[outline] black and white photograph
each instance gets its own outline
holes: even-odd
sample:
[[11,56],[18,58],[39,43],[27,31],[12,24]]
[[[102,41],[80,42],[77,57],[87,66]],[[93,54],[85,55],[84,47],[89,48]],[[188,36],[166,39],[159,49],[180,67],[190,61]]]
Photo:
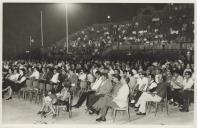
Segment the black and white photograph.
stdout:
[[194,125],[195,119],[195,101],[194,94],[195,87],[194,44],[195,40],[194,27],[195,22],[194,17],[195,3],[127,3],[123,2],[115,3],[110,2],[106,3],[85,3],[81,2],[77,3],[33,2],[2,2],[2,93],[2,124],[26,124],[35,125],[44,124],[50,126],[50,124],[61,125],[98,125],[102,124],[111,125],[171,125]]

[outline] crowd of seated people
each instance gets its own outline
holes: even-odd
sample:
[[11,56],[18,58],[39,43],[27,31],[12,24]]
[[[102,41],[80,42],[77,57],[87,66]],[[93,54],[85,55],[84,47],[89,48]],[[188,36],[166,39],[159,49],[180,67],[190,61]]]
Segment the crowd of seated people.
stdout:
[[[41,87],[44,84],[42,106],[38,114],[56,116],[55,105],[66,105],[68,110],[68,101],[69,95],[74,94],[77,99],[76,94],[80,92],[77,103],[72,106],[77,109],[86,101],[86,107],[90,114],[98,114],[102,115],[95,121],[106,121],[106,117],[108,108],[126,107],[128,103],[128,99],[129,97],[130,106],[136,108],[137,115],[146,115],[146,101],[160,101],[167,95],[170,104],[180,107],[181,112],[189,112],[189,104],[192,99],[194,91],[193,92],[194,82],[194,69],[193,65],[179,60],[175,60],[171,61],[167,60],[158,62],[156,61],[145,61],[141,60],[137,61],[126,61],[128,62],[101,60],[79,61],[57,61],[52,62],[42,61],[32,61],[20,60],[16,61],[10,60],[7,61],[3,61],[3,95],[8,94],[7,100],[12,100],[12,92],[17,92],[26,86],[25,84],[27,80],[37,81]],[[82,88],[86,91],[81,91]]]
[[[110,23],[93,25],[74,33],[71,39],[69,39],[69,47],[73,53],[84,54],[88,54],[92,55],[101,54],[103,50],[110,46],[114,45],[133,44],[145,44],[143,45],[168,44],[186,42],[192,43],[194,38],[194,32],[193,34],[194,26],[194,17],[192,9],[192,5],[186,5],[186,7],[182,5],[176,6],[178,5],[166,5],[166,7],[161,10],[149,9],[150,14],[146,14],[146,10],[141,12],[137,16],[133,17],[131,21],[116,23]],[[61,51],[61,53],[65,51],[62,47],[58,47],[58,45],[53,45],[55,46],[51,46],[51,51],[55,51],[57,48],[57,53]]]

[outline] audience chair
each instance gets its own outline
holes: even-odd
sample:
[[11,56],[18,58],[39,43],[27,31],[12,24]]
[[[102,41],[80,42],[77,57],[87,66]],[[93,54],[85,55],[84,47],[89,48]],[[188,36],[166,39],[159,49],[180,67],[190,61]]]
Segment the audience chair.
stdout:
[[161,107],[162,113],[163,111],[163,107],[167,108],[166,109],[167,116],[168,114],[168,104],[167,93],[166,96],[159,102],[154,102],[150,101],[152,102],[147,102],[148,107],[146,108],[148,108],[150,113],[151,109],[151,108],[154,104],[155,106],[155,117],[158,111],[160,105]]
[[82,85],[84,86],[80,86],[80,89],[78,93],[78,97],[80,97],[81,96],[83,92],[87,92],[89,88],[87,84]]
[[113,108],[112,117],[113,115],[112,119],[113,117],[113,122],[115,122],[116,115],[117,111],[125,111],[127,114],[129,120],[130,120],[130,116],[129,105],[129,96],[127,100],[128,103],[126,107],[122,108],[118,107],[119,108]]
[[[69,113],[68,111],[69,115],[69,118],[73,117],[72,116],[72,109],[71,111],[72,107],[71,108],[72,104],[73,94],[71,93],[68,100],[69,102]],[[60,111],[61,109],[66,110],[67,108],[67,106],[65,105],[55,105],[56,111],[57,116],[59,117]]]

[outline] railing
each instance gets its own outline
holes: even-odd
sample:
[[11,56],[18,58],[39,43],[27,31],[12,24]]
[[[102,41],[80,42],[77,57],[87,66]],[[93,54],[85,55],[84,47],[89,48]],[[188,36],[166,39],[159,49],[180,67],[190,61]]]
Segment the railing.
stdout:
[[194,43],[187,43],[179,44],[181,43],[177,43],[173,44],[168,44],[162,45],[162,44],[146,45],[142,44],[136,45],[137,44],[133,45],[129,45],[129,47],[127,43],[127,45],[120,45],[119,47],[117,46],[113,46],[112,49],[115,50],[119,49],[120,50],[150,50],[154,49],[159,50],[165,49],[169,50],[171,49],[178,50],[182,50],[180,49],[184,50],[189,49],[193,50],[194,46]]

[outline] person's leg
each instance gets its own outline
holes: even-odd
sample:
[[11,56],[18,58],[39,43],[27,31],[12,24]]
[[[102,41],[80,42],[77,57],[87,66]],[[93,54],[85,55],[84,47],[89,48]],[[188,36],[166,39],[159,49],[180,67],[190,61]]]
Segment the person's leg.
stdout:
[[101,109],[101,116],[104,117],[106,116],[108,108],[110,107],[114,108],[119,106],[114,102],[111,100],[109,101],[108,101],[106,105],[102,108]]
[[112,99],[108,99],[107,103],[103,108],[102,106],[100,113],[101,111],[101,117],[95,120],[98,121],[106,121],[106,118],[105,118],[109,107],[115,108],[119,106],[114,102],[112,100],[114,99],[110,98]]
[[93,106],[93,104],[94,104],[98,101],[101,96],[102,98],[102,95],[98,95],[93,94],[89,95],[87,106],[89,108]]
[[170,86],[167,86],[167,96],[168,100],[171,100],[173,98],[172,95],[172,91]]
[[136,102],[135,107],[139,107],[141,103],[142,101],[143,103],[143,100],[147,97],[145,96],[150,95],[146,92],[143,92],[139,98],[137,104]]
[[141,91],[138,91],[135,97],[134,96],[135,103],[139,101],[138,100],[140,97],[142,93]]
[[185,91],[182,92],[182,99],[183,105],[182,109],[179,110],[182,111],[189,111],[189,94],[190,92],[185,90]]
[[80,107],[86,99],[87,97],[87,92],[83,92],[81,96],[77,102],[73,107]]
[[147,93],[142,97],[141,98],[140,103],[139,112],[144,113],[146,113],[146,102],[148,101],[152,101],[157,102],[161,101],[161,97],[160,97],[156,95],[152,95]]
[[86,102],[86,106],[88,106],[89,102],[89,98],[90,96],[95,94],[95,91],[89,91],[88,93],[87,91],[87,95],[86,100],[87,98]]
[[41,108],[37,114],[41,114],[45,111],[46,105],[48,101],[47,102],[48,98],[46,97],[44,97],[43,100]]
[[181,93],[180,92],[179,93],[180,89],[175,89],[173,93],[175,93],[173,95],[173,99],[175,104],[173,105],[175,105],[179,104],[177,103],[182,104],[182,99],[179,97],[181,97]]
[[5,100],[8,100],[12,98],[12,89],[9,85],[8,92],[8,98]]

